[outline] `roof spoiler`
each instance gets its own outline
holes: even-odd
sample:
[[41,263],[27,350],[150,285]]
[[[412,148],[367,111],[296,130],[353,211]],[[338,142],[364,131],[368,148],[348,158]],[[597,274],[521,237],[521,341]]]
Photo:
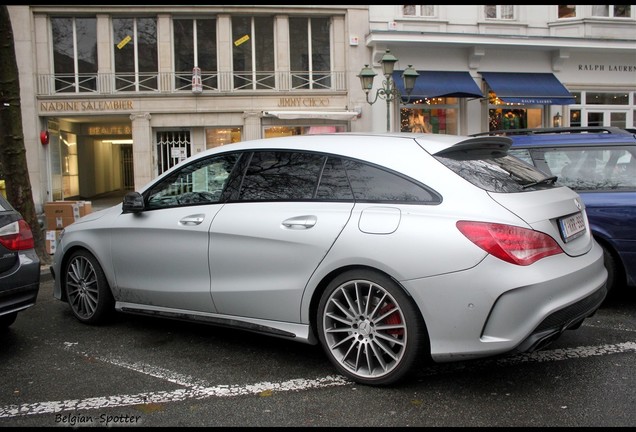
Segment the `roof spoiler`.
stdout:
[[484,137],[477,137],[468,139],[457,143],[434,154],[437,156],[452,156],[456,158],[462,155],[472,158],[479,157],[499,157],[505,155],[512,144],[512,139],[507,137],[495,136],[488,136]]

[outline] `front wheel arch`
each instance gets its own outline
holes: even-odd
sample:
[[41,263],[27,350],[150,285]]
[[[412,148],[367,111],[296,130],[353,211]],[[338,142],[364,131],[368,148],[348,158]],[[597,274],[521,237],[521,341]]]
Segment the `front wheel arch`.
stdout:
[[115,301],[108,282],[101,265],[95,256],[89,251],[85,249],[77,249],[68,254],[61,268],[60,280],[62,291],[62,295],[66,300],[74,316],[81,322],[94,325],[106,323],[113,314]]

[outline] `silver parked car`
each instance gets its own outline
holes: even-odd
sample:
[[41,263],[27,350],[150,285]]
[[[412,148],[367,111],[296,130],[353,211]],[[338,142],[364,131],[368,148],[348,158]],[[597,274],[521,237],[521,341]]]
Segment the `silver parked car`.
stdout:
[[591,236],[584,205],[576,193],[526,163],[506,153],[512,142],[506,137],[470,137],[423,134],[365,134],[345,133],[286,137],[243,142],[210,149],[180,163],[138,191],[127,194],[122,204],[86,216],[65,229],[54,255],[55,298],[68,302],[78,321],[93,325],[106,320],[113,310],[236,327],[311,344],[320,343],[339,372],[362,384],[390,385],[404,378],[425,360],[443,362],[538,350],[595,312],[607,293],[602,250]]

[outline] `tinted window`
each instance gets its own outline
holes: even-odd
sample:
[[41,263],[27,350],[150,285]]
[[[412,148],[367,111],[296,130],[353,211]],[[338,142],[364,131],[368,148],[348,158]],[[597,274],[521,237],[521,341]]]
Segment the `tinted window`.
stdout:
[[347,176],[342,159],[331,157],[329,157],[326,162],[324,167],[319,186],[317,191],[316,198],[320,200],[347,200],[352,201],[354,197]]
[[356,201],[381,201],[411,203],[432,203],[441,201],[437,196],[422,186],[413,181],[394,173],[357,161],[349,160],[345,160],[344,163],[354,196]]
[[231,172],[239,158],[239,154],[230,154],[197,161],[183,167],[154,187],[147,193],[147,208],[152,209],[186,205],[207,204],[219,202],[224,188]]
[[516,157],[503,153],[498,156],[488,157],[481,156],[473,158],[468,154],[458,152],[448,154],[444,156],[437,156],[436,158],[454,172],[473,184],[485,190],[493,192],[517,192],[549,187],[553,187],[552,181],[542,181],[547,179],[546,175],[531,165]]
[[416,203],[438,203],[442,200],[432,191],[410,179],[377,167],[358,161],[344,159],[332,156],[301,152],[263,151],[253,153],[240,188],[239,199],[244,201],[255,200],[287,200],[358,201]]
[[306,200],[313,199],[318,183],[319,177],[325,162],[326,156],[316,154],[296,152],[266,151],[262,152],[254,152],[246,172],[241,186],[239,199],[244,200]]

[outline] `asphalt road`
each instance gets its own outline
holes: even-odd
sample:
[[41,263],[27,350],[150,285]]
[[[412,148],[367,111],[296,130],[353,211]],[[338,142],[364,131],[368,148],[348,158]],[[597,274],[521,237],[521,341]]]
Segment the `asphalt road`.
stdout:
[[636,294],[621,295],[611,299],[578,330],[565,332],[558,341],[537,353],[484,360],[421,367],[415,379],[395,388],[375,388],[354,384],[337,375],[320,348],[229,329],[122,314],[106,327],[92,327],[78,323],[66,305],[52,298],[52,281],[44,280],[36,306],[22,313],[8,331],[0,334],[0,426],[73,427],[242,426],[324,426],[393,427],[420,426],[527,427],[636,426]]

